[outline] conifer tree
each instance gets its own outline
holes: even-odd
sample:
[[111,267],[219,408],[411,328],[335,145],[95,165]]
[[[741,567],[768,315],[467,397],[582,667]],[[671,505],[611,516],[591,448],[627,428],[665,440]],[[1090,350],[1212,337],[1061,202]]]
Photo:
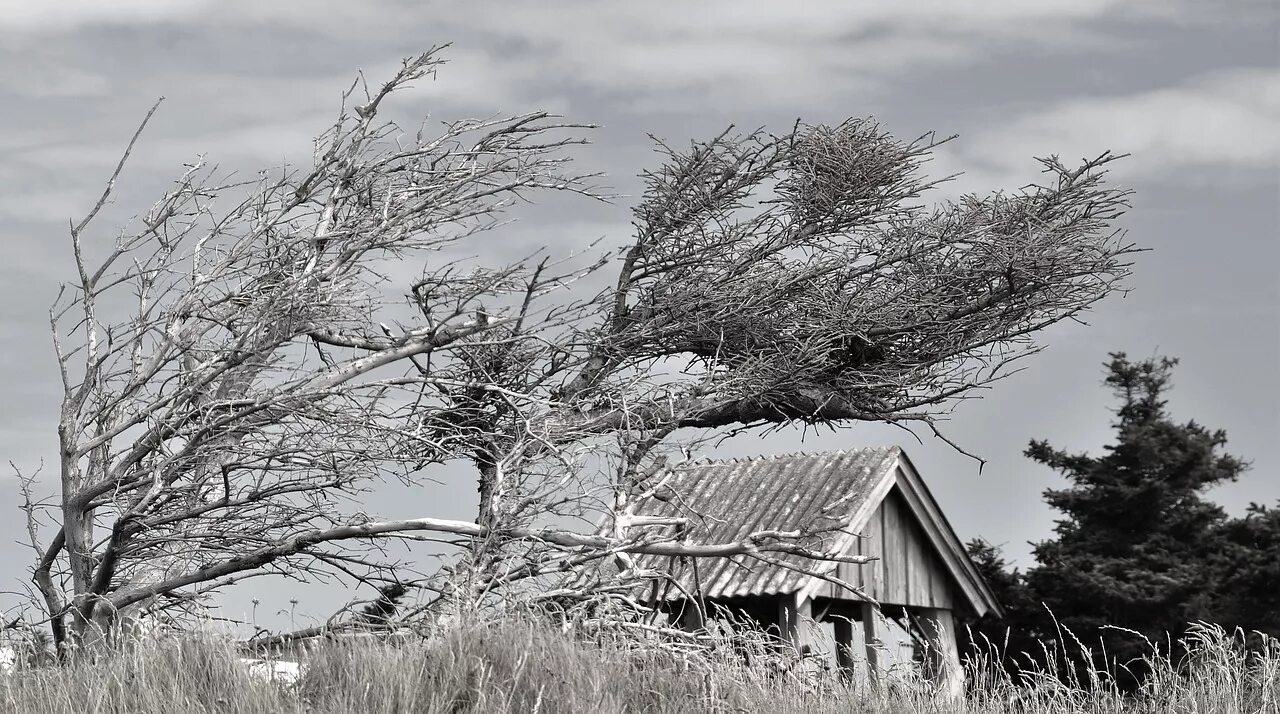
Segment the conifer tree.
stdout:
[[1025,575],[1033,600],[1042,604],[1057,622],[1039,621],[1042,636],[1059,638],[1057,623],[1067,627],[1086,644],[1099,644],[1095,655],[1124,666],[1150,650],[1148,644],[1132,634],[1106,627],[1112,625],[1134,630],[1155,642],[1175,641],[1191,621],[1205,618],[1212,611],[1217,589],[1215,570],[1207,566],[1222,549],[1221,537],[1227,513],[1203,496],[1210,487],[1239,478],[1247,464],[1221,451],[1226,442],[1225,431],[1208,429],[1195,422],[1177,423],[1167,412],[1165,398],[1177,360],[1159,357],[1132,363],[1123,353],[1112,353],[1105,382],[1120,402],[1115,423],[1116,441],[1100,456],[1071,453],[1034,440],[1025,452],[1028,457],[1061,473],[1069,482],[1065,488],[1046,490],[1045,500],[1064,515],[1055,526],[1056,537],[1036,544],[1033,553],[1038,564]]
[[[1039,565],[1027,575],[1033,591],[1063,623],[1089,636],[1105,625],[1121,625],[1162,641],[1208,610],[1206,598],[1214,589],[1210,573],[1203,565],[1215,547],[1216,531],[1226,518],[1224,510],[1203,497],[1206,488],[1238,478],[1246,464],[1220,451],[1227,439],[1223,430],[1211,431],[1193,421],[1180,425],[1167,414],[1165,396],[1176,360],[1163,358],[1132,362],[1122,353],[1113,353],[1106,381],[1121,402],[1116,423],[1117,441],[1099,457],[1053,449],[1046,441],[1033,441],[1025,455],[1060,472],[1070,483],[1066,488],[1046,490],[1045,500],[1064,515],[1055,528],[1057,537],[1037,544],[1034,553]],[[1140,641],[1102,632],[1112,656],[1138,655]]]
[[1222,451],[1227,435],[1194,422],[1178,423],[1168,413],[1165,400],[1177,360],[1159,357],[1132,363],[1124,353],[1112,353],[1105,381],[1119,400],[1115,423],[1115,441],[1099,456],[1068,453],[1042,440],[1032,441],[1025,455],[1058,471],[1069,481],[1065,488],[1045,490],[1045,501],[1062,513],[1052,538],[1033,545],[1036,564],[1023,572],[1009,565],[996,547],[979,540],[968,543],[969,554],[1005,608],[1004,619],[968,622],[960,636],[979,652],[988,652],[988,643],[998,646],[1010,670],[1055,657],[1059,673],[1070,673],[1062,664],[1086,664],[1077,642],[1091,648],[1094,659],[1089,665],[1116,673],[1122,684],[1137,684],[1144,674],[1136,659],[1150,652],[1152,643],[1168,651],[1192,622],[1204,621],[1280,637],[1280,510],[1253,503],[1243,517],[1232,518],[1204,495],[1210,487],[1239,478],[1248,464]]
[[1213,567],[1217,591],[1211,619],[1227,627],[1239,627],[1250,633],[1262,632],[1274,638],[1280,638],[1280,508],[1251,504],[1244,516],[1227,521],[1221,528],[1221,550]]

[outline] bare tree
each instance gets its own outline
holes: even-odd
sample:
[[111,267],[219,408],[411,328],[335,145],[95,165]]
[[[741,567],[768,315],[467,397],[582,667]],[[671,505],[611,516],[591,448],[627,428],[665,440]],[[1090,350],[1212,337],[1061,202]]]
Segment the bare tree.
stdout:
[[[797,125],[781,135],[727,133],[679,150],[659,143],[664,162],[646,177],[629,244],[594,261],[534,259],[490,268],[448,263],[441,250],[495,226],[507,207],[538,191],[596,195],[589,176],[571,171],[564,152],[585,128],[542,113],[447,124],[439,134],[407,133],[377,117],[387,96],[436,71],[435,50],[413,60],[378,90],[352,85],[309,170],[265,173],[253,182],[226,182],[198,163],[133,227],[104,248],[86,230],[111,193],[124,158],[92,212],[70,228],[78,279],[66,287],[51,315],[64,387],[56,503],[28,502],[36,588],[59,646],[106,627],[126,608],[184,609],[231,583],[261,574],[306,578],[327,572],[385,583],[399,577],[379,544],[443,533],[466,546],[461,565],[425,585],[469,603],[534,583],[542,595],[614,592],[662,575],[637,567],[631,554],[773,559],[793,553],[821,562],[849,559],[811,547],[810,533],[758,533],[738,543],[700,544],[683,541],[680,520],[635,516],[637,501],[662,492],[667,454],[711,429],[802,422],[828,424],[865,420],[929,425],[1039,349],[1033,335],[1054,322],[1074,318],[1120,286],[1131,250],[1111,225],[1125,207],[1125,193],[1102,185],[1108,154],[1071,169],[1047,159],[1047,185],[927,207],[919,199],[934,183],[921,170],[934,141],[899,142],[868,120],[850,120],[836,127]],[[424,465],[462,459],[475,464],[480,506],[475,523],[428,518],[387,522],[350,514],[353,495],[382,478],[413,479]],[[386,270],[408,264],[424,266],[402,297],[387,288]],[[565,524],[604,513],[604,531]],[[592,292],[595,277],[617,268],[607,288]],[[42,543],[44,517],[52,516],[57,535]]]

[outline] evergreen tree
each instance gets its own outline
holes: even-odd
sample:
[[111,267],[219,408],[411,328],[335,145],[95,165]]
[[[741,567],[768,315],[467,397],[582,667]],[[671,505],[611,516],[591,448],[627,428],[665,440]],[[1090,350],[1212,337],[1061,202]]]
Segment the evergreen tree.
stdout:
[[1033,441],[1025,455],[1060,472],[1070,482],[1066,488],[1046,490],[1045,501],[1064,514],[1055,527],[1056,538],[1035,545],[1036,566],[1026,576],[1033,596],[1082,641],[1105,644],[1096,654],[1123,665],[1150,650],[1140,637],[1105,627],[1113,625],[1135,630],[1155,642],[1175,641],[1191,620],[1203,619],[1212,611],[1217,585],[1213,568],[1206,567],[1221,551],[1225,511],[1202,497],[1207,488],[1238,478],[1247,465],[1220,451],[1227,439],[1223,431],[1211,431],[1194,422],[1177,423],[1167,414],[1165,396],[1176,360],[1163,358],[1132,362],[1122,353],[1113,353],[1106,380],[1120,401],[1115,427],[1117,440],[1099,457],[1053,449],[1046,441]]
[[1253,504],[1242,518],[1228,518],[1223,509],[1202,497],[1209,487],[1238,478],[1247,465],[1222,451],[1226,433],[1206,429],[1193,421],[1180,425],[1167,414],[1165,398],[1177,360],[1161,358],[1131,363],[1123,353],[1111,354],[1106,381],[1118,397],[1115,441],[1101,456],[1069,453],[1033,440],[1026,455],[1062,473],[1069,481],[1067,488],[1046,490],[1045,500],[1063,514],[1055,529],[1055,538],[1034,545],[1035,566],[1023,573],[1009,566],[997,548],[979,540],[969,543],[969,554],[1005,609],[1005,618],[966,622],[959,636],[986,653],[985,639],[1001,647],[1011,670],[1032,660],[1041,665],[1083,664],[1081,654],[1066,629],[1095,651],[1094,667],[1106,666],[1132,685],[1143,675],[1132,661],[1151,650],[1142,638],[1106,625],[1130,629],[1163,646],[1176,641],[1192,621],[1206,621],[1280,638],[1280,509]]
[[1230,628],[1239,627],[1249,632],[1261,632],[1280,639],[1280,509],[1251,504],[1244,517],[1229,520],[1221,526],[1219,542],[1222,548],[1214,565],[1216,589],[1211,620]]
[[968,553],[976,568],[1004,609],[1004,617],[999,618],[989,615],[980,619],[961,619],[957,637],[961,653],[991,662],[1000,660],[1011,673],[1029,664],[1028,657],[1038,662],[1042,651],[1037,638],[1044,610],[1027,585],[1025,574],[1007,562],[998,547],[980,539],[973,539],[966,544]]

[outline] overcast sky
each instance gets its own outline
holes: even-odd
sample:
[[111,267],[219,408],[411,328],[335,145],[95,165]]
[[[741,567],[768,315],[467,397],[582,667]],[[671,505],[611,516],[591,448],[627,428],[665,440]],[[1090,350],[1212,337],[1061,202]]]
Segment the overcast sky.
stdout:
[[[109,240],[119,223],[144,210],[187,161],[201,153],[222,166],[255,169],[308,159],[312,138],[331,122],[340,92],[361,68],[374,80],[387,77],[401,57],[451,42],[438,82],[421,87],[399,111],[442,119],[544,109],[603,126],[577,155],[584,168],[607,171],[609,185],[625,195],[637,191],[636,174],[653,163],[649,133],[676,142],[711,135],[730,123],[749,128],[873,115],[904,139],[929,131],[961,135],[935,161],[938,173],[967,172],[947,191],[1015,189],[1036,177],[1036,155],[1058,154],[1071,161],[1109,149],[1133,154],[1113,171],[1115,180],[1135,189],[1134,208],[1122,222],[1132,240],[1151,251],[1138,257],[1130,295],[1101,303],[1086,326],[1062,326],[1045,335],[1050,348],[980,401],[962,406],[946,429],[949,436],[989,461],[985,470],[933,439],[918,445],[901,431],[865,425],[803,441],[794,433],[730,441],[719,453],[734,456],[900,443],[907,449],[962,538],[985,537],[1025,565],[1032,542],[1050,535],[1054,516],[1040,496],[1059,479],[1020,455],[1031,437],[1074,450],[1098,450],[1109,440],[1110,400],[1101,383],[1108,351],[1180,357],[1171,407],[1177,416],[1228,431],[1230,451],[1253,461],[1253,472],[1211,494],[1231,511],[1280,498],[1280,26],[1275,2],[1080,0],[1020,2],[520,2],[456,3],[71,0],[49,3],[0,0],[0,215],[5,253],[0,265],[0,389],[0,456],[27,470],[55,460],[58,393],[46,312],[60,282],[71,277],[66,225],[87,211],[136,124],[159,95],[167,97],[124,175],[115,204],[97,225],[92,239]],[[629,199],[610,205],[571,203],[573,210],[537,211],[476,250],[497,255],[540,244],[565,253],[600,237],[613,246],[628,240]],[[473,485],[456,479],[437,488],[377,495],[372,510],[383,516],[470,516]],[[0,476],[0,580],[22,579],[30,558],[14,543],[22,534],[15,480]]]

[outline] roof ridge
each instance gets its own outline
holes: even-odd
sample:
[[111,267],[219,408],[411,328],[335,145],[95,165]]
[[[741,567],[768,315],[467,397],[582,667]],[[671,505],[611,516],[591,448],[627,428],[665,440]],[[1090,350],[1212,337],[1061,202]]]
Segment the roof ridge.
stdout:
[[702,455],[690,460],[666,466],[663,470],[668,471],[674,469],[732,464],[737,465],[751,464],[791,459],[809,459],[833,457],[844,457],[857,454],[875,455],[884,458],[895,452],[899,454],[905,453],[900,445],[880,445],[846,449],[844,448],[827,451],[797,451],[778,453],[739,456],[719,457]]
[[880,445],[855,448],[845,448],[823,451],[796,451],[777,453],[716,458],[709,456],[699,457],[698,462],[727,463],[744,463],[791,458],[809,458],[833,456],[843,456],[857,453],[878,452],[886,454],[894,450],[902,451],[901,447],[897,445]]

